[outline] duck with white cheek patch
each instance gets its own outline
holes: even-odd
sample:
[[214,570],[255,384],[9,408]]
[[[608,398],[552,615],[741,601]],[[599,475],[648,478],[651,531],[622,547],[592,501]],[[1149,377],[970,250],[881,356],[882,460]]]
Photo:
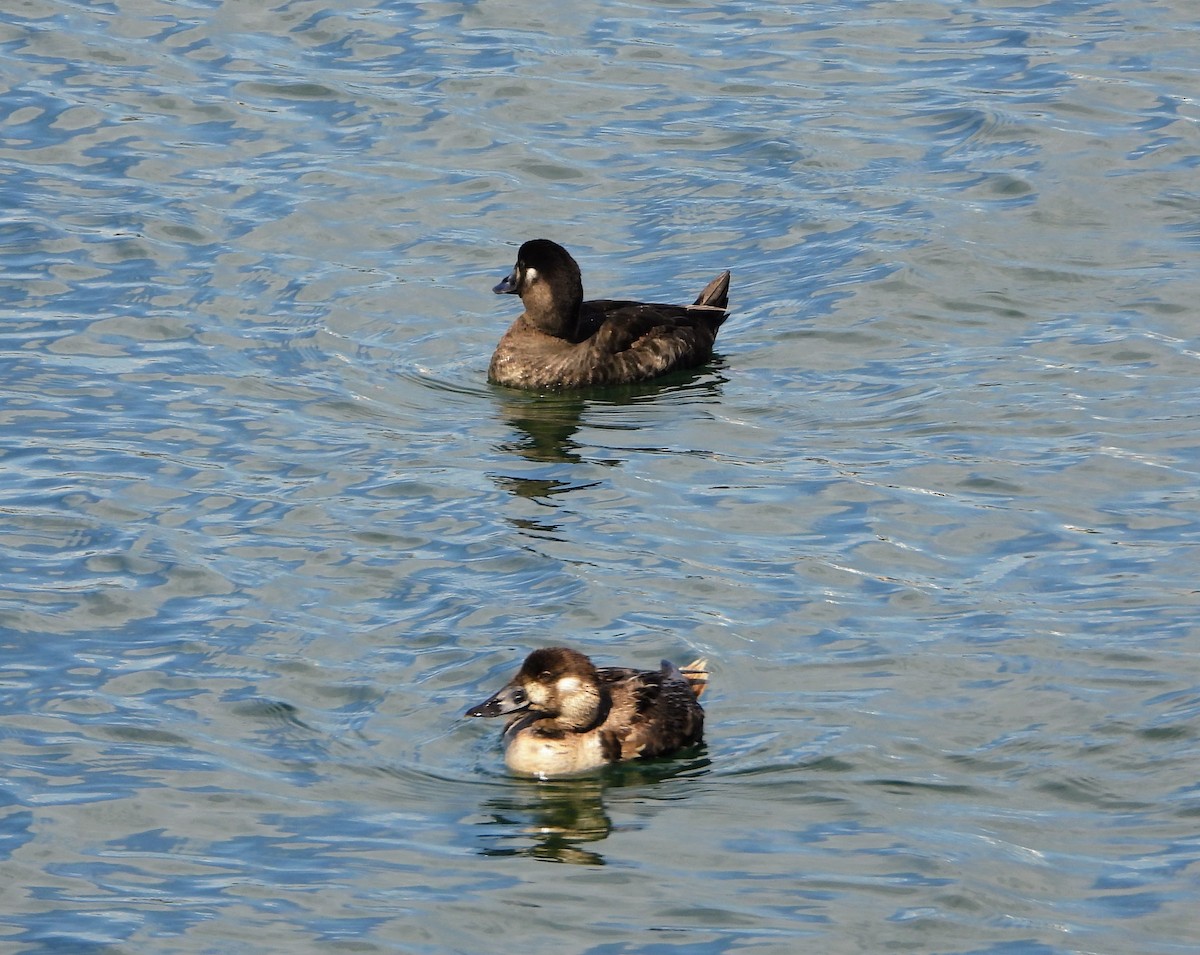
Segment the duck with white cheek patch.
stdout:
[[503,733],[506,765],[517,773],[545,778],[587,771],[624,760],[668,756],[702,741],[704,714],[698,701],[708,682],[707,661],[700,659],[680,669],[664,659],[658,671],[594,666],[588,657],[570,648],[556,647],[535,650],[527,657],[517,675],[497,693],[465,714],[471,717],[510,716]]
[[625,300],[584,300],[580,267],[565,248],[547,239],[533,239],[521,245],[513,271],[493,289],[498,294],[519,294],[525,309],[502,337],[491,359],[488,376],[493,383],[517,388],[543,391],[626,384],[649,380],[676,370],[696,367],[709,361],[717,334],[728,313],[729,271],[725,271],[712,280],[691,305],[656,304]]

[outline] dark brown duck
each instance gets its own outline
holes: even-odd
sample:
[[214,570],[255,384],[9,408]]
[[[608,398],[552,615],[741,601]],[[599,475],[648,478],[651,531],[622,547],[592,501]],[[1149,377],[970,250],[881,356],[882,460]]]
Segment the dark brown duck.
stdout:
[[694,367],[709,361],[718,329],[727,317],[730,272],[725,271],[711,281],[691,305],[653,304],[622,300],[584,300],[581,274],[577,263],[563,247],[547,239],[533,239],[522,244],[513,271],[493,289],[498,294],[519,294],[525,309],[498,343],[489,368],[489,380],[500,385],[533,390],[555,390],[642,382],[676,370]]

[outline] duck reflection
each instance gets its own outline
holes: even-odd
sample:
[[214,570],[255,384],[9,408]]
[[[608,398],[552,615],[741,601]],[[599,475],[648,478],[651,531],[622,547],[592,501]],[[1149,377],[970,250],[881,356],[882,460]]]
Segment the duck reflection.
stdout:
[[583,848],[585,844],[603,841],[612,830],[612,824],[603,804],[603,785],[598,779],[542,782],[515,778],[511,792],[486,802],[482,812],[491,819],[485,825],[497,831],[488,839],[496,841],[481,848],[481,854],[488,856],[524,856],[549,861],[596,865],[605,863],[601,854]]
[[500,449],[514,453],[527,460],[535,462],[576,462],[580,460],[579,446],[571,439],[579,427],[586,401],[578,394],[557,395],[506,397],[501,401],[501,411],[516,433],[516,440],[500,445]]
[[603,865],[607,862],[598,847],[615,828],[605,804],[605,794],[626,788],[654,786],[673,778],[705,775],[710,762],[701,749],[690,761],[671,760],[618,764],[592,776],[553,780],[538,780],[514,777],[508,790],[503,795],[487,800],[481,807],[480,855],[494,857],[526,857],[542,861],[581,865]]
[[[665,395],[664,400],[694,402],[698,400],[719,397],[725,378],[719,373],[724,363],[715,357],[703,372],[689,371],[679,372],[653,382],[537,395],[507,390],[499,392],[500,411],[516,432],[516,440],[500,444],[499,448],[534,462],[576,462],[581,460],[580,446],[571,439],[579,428],[584,409],[611,410],[620,415],[622,409]],[[615,466],[617,460],[599,462]]]
[[[586,410],[603,420],[604,426],[632,430],[637,427],[634,408],[663,394],[664,400],[696,402],[718,397],[725,379],[719,373],[722,363],[718,357],[703,372],[685,371],[649,383],[540,395],[505,390],[498,395],[499,410],[512,428],[514,438],[499,445],[497,449],[536,465],[587,464],[614,467],[622,463],[618,457],[607,457],[591,448],[584,457],[583,446],[574,439]],[[517,497],[553,506],[553,499],[572,492],[599,486],[597,481],[580,482],[567,479],[570,473],[548,474],[543,470],[536,474],[492,474],[498,486]],[[534,521],[524,529],[539,533],[552,533],[558,528],[553,523]]]

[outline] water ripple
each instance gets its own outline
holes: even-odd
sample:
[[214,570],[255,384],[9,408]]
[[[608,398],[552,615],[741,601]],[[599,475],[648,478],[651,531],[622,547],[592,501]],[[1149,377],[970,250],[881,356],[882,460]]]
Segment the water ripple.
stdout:
[[[239,952],[361,947],[487,952],[501,934],[535,950],[650,950],[655,938],[707,951],[882,950],[1178,953],[1192,923],[1196,758],[1194,336],[1197,148],[1190,21],[1177,5],[912,8],[849,0],[818,10],[791,4],[660,5],[619,0],[572,9],[433,3],[336,9],[301,0],[268,8],[207,2],[67,6],[37,1],[0,17],[3,274],[0,625],[4,706],[0,855],[14,875],[6,940],[23,951],[208,950],[214,925]],[[734,269],[733,311],[710,367],[648,386],[548,397],[506,393],[485,383],[487,358],[514,311],[488,291],[522,240],[537,234],[569,244],[594,295],[682,295],[722,267]],[[536,644],[576,644],[606,664],[710,656],[707,745],[693,756],[545,786],[508,776],[493,727],[460,717]]]

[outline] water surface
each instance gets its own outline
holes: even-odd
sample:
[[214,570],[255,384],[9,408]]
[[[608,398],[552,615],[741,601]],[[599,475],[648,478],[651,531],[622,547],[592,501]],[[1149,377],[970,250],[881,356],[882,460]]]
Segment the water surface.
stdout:
[[[1200,122],[1196,11],[1178,3],[588,3],[244,4],[32,1],[0,16],[0,230],[5,240],[0,333],[0,589],[1,949],[14,952],[588,952],[1182,953],[1195,951],[1200,672],[1197,660],[1198,278]],[[515,303],[489,294],[523,240],[541,234],[570,247],[593,294],[688,300],[722,267],[734,270],[733,309],[711,366],[650,386],[577,395],[529,396],[487,386],[486,363]],[[549,784],[506,775],[493,726],[460,718],[534,647],[554,642],[621,664],[708,656],[713,666],[707,747],[693,758]]]

